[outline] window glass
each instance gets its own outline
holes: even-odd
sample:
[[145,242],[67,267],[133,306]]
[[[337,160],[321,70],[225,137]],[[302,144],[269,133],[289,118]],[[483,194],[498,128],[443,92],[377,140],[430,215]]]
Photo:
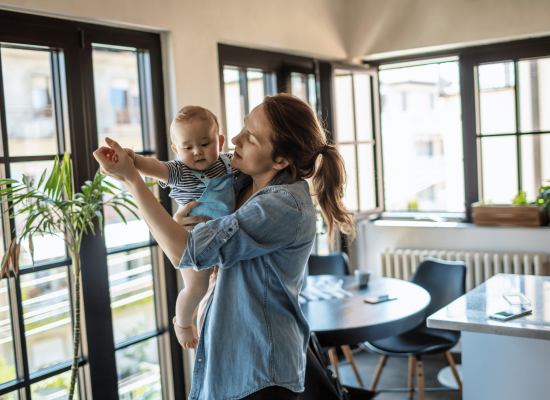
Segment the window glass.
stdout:
[[[129,207],[139,216],[139,220],[129,211],[123,207],[117,207],[127,221],[125,222],[112,206],[108,206],[104,208],[105,239],[107,248],[115,248],[132,244],[141,243],[150,241],[150,232],[139,211],[132,207]],[[104,179],[122,190],[126,190],[125,185],[109,177]],[[105,195],[105,201],[107,201],[111,195]],[[159,188],[156,186],[152,188],[155,192]]]
[[[63,238],[63,233],[59,231],[58,235],[41,235],[37,234],[33,236],[34,258],[35,263],[67,257],[66,248]],[[44,170],[47,170],[46,175],[46,179],[50,175],[54,161],[34,161],[36,162],[14,163],[10,163],[10,170],[11,178],[21,181],[23,174],[31,179],[34,179],[36,187]],[[23,240],[19,258],[20,266],[27,266],[32,265],[32,261],[30,253],[28,240]],[[19,235],[22,231],[26,221],[26,213],[15,218],[16,230]]]
[[291,74],[291,94],[308,103],[308,96],[306,76],[304,74],[293,72]]
[[115,343],[146,332],[156,330],[153,281],[151,252],[151,248],[143,248],[134,251],[118,253],[108,257],[109,279]]
[[116,352],[116,358],[118,379],[119,399],[124,400],[162,400],[162,394],[158,347],[158,339],[155,337]]
[[2,47],[1,52],[3,77],[9,152],[11,156],[23,156],[53,154],[57,154],[58,150],[52,88],[51,65],[51,53],[47,51],[11,48]]
[[380,71],[380,89],[382,104],[381,125],[384,172],[385,207],[387,211],[464,212],[464,191],[462,133],[458,62],[445,62]]
[[224,68],[223,72],[225,100],[226,128],[227,136],[227,144],[230,149],[235,148],[231,140],[239,134],[243,126],[243,121],[245,116],[244,103],[244,98],[240,92],[239,70],[232,68]]
[[335,94],[336,122],[337,142],[351,142],[355,141],[354,111],[353,102],[352,79],[351,75],[341,75],[335,77]]
[[248,70],[247,73],[248,95],[249,103],[249,112],[253,110],[257,106],[262,103],[265,95],[264,90],[264,73],[261,71],[252,70]]
[[491,134],[512,133],[516,132],[515,80],[514,63],[512,62],[479,65],[478,70],[479,87],[480,129],[480,134]]
[[140,91],[139,87],[137,51],[133,49],[122,49],[96,46],[93,47],[93,62],[94,92],[96,104],[97,125],[99,141],[99,145],[104,145],[106,136],[116,141],[123,147],[130,148],[138,152],[144,150],[143,143],[140,104]]
[[373,140],[372,127],[372,116],[371,93],[370,76],[363,74],[355,74],[353,80],[354,86],[355,108],[355,118],[357,137],[358,141]]
[[[68,398],[71,376],[71,370],[66,372],[43,380],[31,385],[31,394],[32,400],[63,400]],[[77,400],[79,398],[78,389],[78,380],[77,382],[73,399]]]
[[546,186],[550,185],[550,135],[534,135],[530,134],[521,136],[522,182],[522,190],[526,192],[528,202],[534,202],[539,193],[540,186]]
[[518,71],[520,84],[519,87],[520,112],[520,127],[522,132],[545,131],[550,131],[550,114],[544,110],[550,110],[550,58],[537,59],[518,61]]
[[349,211],[358,211],[357,184],[357,179],[356,150],[356,146],[352,145],[339,145],[338,149],[344,160],[347,177],[347,181],[346,192],[344,198],[344,204]]
[[7,394],[3,395],[0,396],[0,400],[19,400],[18,392],[16,391],[14,391]]
[[10,308],[7,284],[7,279],[2,279],[0,282],[0,384],[16,379],[16,375],[13,343],[11,319],[11,312]]
[[24,324],[28,352],[29,370],[32,373],[52,365],[72,359],[73,349],[73,342],[69,293],[66,267],[61,267],[38,272],[22,275],[20,279]]
[[374,173],[370,173],[374,164],[374,146],[371,144],[360,144],[357,146],[358,158],[358,170],[365,173],[360,174],[360,188],[359,192],[360,210],[371,210],[376,208],[375,178]]
[[309,74],[308,77],[308,101],[315,113],[317,113],[317,99],[316,82],[315,75],[313,74]]
[[481,139],[482,171],[482,185],[483,191],[482,198],[486,203],[505,204],[510,204],[512,200],[518,193],[517,156],[516,136],[503,136],[501,137],[487,137]]

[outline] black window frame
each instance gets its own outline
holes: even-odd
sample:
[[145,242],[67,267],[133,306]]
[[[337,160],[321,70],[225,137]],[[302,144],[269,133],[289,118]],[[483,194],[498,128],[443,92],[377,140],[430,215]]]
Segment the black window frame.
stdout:
[[[144,155],[155,154],[160,159],[168,159],[161,46],[160,33],[139,31],[9,11],[0,11],[0,42],[22,45],[50,47],[63,55],[66,89],[68,127],[58,126],[59,140],[64,133],[59,128],[69,128],[75,188],[82,186],[86,180],[92,179],[99,167],[91,153],[99,146],[96,123],[92,57],[92,43],[135,48],[148,54],[151,80],[148,84],[151,90],[149,104],[141,104],[144,140]],[[85,344],[81,348],[79,381],[82,398],[118,399],[118,386],[115,351],[164,334],[165,346],[159,346],[160,362],[168,362],[170,377],[163,377],[163,392],[170,398],[183,398],[185,393],[182,349],[176,338],[170,317],[155,330],[115,345],[109,287],[107,260],[108,255],[144,247],[152,247],[152,256],[159,250],[154,241],[107,250],[103,235],[89,235],[84,237],[81,252],[82,294],[85,315]],[[0,395],[19,389],[26,399],[30,399],[30,384],[70,370],[70,361],[30,374],[28,369],[19,280],[12,275],[8,280],[9,294],[13,298],[11,304],[17,304],[17,309],[12,309],[12,335],[19,343],[17,358],[18,379],[0,385]],[[155,289],[169,311],[174,309],[178,293],[177,273],[166,256],[161,255],[164,264],[163,273],[154,275]],[[19,275],[64,266],[70,272],[71,258],[66,258],[22,268]],[[53,160],[54,156],[8,157],[0,157],[0,162]],[[0,112],[0,125],[3,136],[3,148],[7,151],[7,134],[5,112]],[[166,190],[159,190],[162,206],[171,214],[171,203]],[[5,110],[4,98],[0,78],[0,110]],[[60,156],[64,150],[63,141],[58,140]],[[145,80],[140,76],[140,90],[148,90],[142,84]],[[150,141],[152,130],[156,132],[154,144]],[[153,106],[152,113],[145,115],[143,111]],[[14,228],[12,219],[6,233]],[[54,101],[59,101],[59,94],[54,92]],[[59,74],[53,73],[52,80],[59,79]],[[63,116],[57,115],[56,121],[61,122]],[[162,347],[171,354],[163,354]],[[145,61],[138,57],[138,64]],[[54,72],[58,67],[54,61]]]
[[[477,112],[478,94],[477,79],[476,75],[477,67],[481,64],[511,61],[515,62],[526,59],[546,57],[550,57],[550,36],[524,39],[449,49],[445,50],[369,60],[363,62],[374,68],[378,68],[382,65],[411,62],[417,63],[426,62],[448,57],[458,57],[462,116],[463,149],[464,161],[465,211],[463,222],[472,223],[472,204],[480,200],[481,170],[481,164],[478,143],[479,138],[478,129],[478,120],[479,116]],[[519,132],[519,119],[516,115],[516,132],[511,135],[517,135],[518,141],[522,133]],[[520,158],[518,158],[518,184],[521,188],[521,173]],[[399,219],[412,218],[405,213],[392,213],[393,216],[399,214]],[[522,134],[535,134],[543,133],[546,131],[537,131]],[[445,217],[445,213],[430,212],[425,214],[439,214]],[[517,85],[516,88],[516,113],[518,113],[517,102]],[[516,69],[516,85],[517,83],[517,67]]]

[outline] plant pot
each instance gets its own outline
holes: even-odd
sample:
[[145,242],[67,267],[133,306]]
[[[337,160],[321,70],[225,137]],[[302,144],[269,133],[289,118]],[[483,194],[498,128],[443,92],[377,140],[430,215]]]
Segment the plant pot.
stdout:
[[475,202],[472,206],[472,210],[473,224],[483,226],[506,226],[529,227],[536,227],[548,225],[548,215],[546,211],[540,213],[538,205],[531,204],[527,205],[500,205],[496,204],[484,205]]

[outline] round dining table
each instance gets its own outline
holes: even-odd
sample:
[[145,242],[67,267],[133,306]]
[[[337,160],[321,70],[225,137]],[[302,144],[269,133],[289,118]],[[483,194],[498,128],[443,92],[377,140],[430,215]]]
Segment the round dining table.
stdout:
[[[310,293],[318,292],[321,287],[325,293],[329,293],[331,287],[340,287],[344,290],[336,289],[335,293],[339,298],[311,300],[301,305],[302,311],[310,326],[310,330],[315,332],[319,340],[323,346],[337,346],[353,344],[394,336],[405,332],[417,326],[426,319],[425,311],[431,300],[429,293],[421,287],[413,283],[393,278],[371,277],[366,288],[360,288],[354,276],[317,275],[307,277],[307,284],[304,290]],[[381,295],[389,295],[397,299],[376,304],[369,304],[363,301],[368,297],[375,297]]]

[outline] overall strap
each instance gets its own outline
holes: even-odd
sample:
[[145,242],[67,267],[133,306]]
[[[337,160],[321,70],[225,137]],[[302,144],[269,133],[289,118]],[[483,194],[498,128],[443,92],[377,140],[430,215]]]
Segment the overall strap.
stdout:
[[220,156],[226,167],[227,173],[227,174],[231,174],[232,172],[231,160],[230,159],[227,154],[221,153],[220,152]]
[[[203,182],[204,186],[207,186],[208,184],[211,180],[207,175],[198,171],[189,169],[195,176],[195,177]],[[200,184],[199,187],[201,187]]]

